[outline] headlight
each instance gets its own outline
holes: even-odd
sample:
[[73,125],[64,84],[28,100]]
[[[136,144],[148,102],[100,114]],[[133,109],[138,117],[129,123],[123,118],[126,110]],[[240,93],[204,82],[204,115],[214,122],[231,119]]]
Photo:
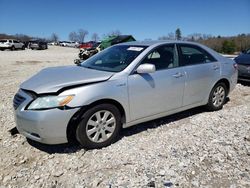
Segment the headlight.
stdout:
[[36,99],[28,106],[28,110],[48,109],[51,108],[62,107],[66,105],[73,99],[74,95],[69,95],[65,96],[50,96],[40,97]]

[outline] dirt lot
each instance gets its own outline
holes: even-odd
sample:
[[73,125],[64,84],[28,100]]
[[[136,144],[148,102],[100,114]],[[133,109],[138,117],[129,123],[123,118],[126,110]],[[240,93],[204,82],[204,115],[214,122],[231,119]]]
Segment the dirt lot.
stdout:
[[0,95],[1,99],[0,110],[0,120],[1,124],[0,135],[0,187],[108,187],[217,187],[250,187],[250,86],[238,84],[236,88],[230,95],[230,99],[221,111],[213,112],[207,112],[202,108],[193,109],[182,113],[135,126],[122,131],[122,135],[119,141],[108,147],[98,150],[85,151],[78,146],[59,145],[55,146],[49,146],[27,141],[22,135],[11,136],[7,131],[15,126],[12,105],[12,99],[20,83],[43,68],[51,66],[70,65],[77,56],[78,49],[58,47],[51,47],[47,50],[41,51],[26,50],[22,51],[0,51],[0,82],[1,86]]

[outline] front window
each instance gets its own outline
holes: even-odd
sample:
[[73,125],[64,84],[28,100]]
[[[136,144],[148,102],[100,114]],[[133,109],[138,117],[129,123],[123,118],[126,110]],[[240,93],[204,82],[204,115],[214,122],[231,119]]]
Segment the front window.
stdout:
[[88,68],[93,69],[104,71],[115,72],[119,72],[125,69],[142,51],[146,49],[146,47],[144,46],[138,46],[124,45],[120,45],[118,46],[114,46],[97,54],[96,55],[81,63],[80,66]]
[[177,51],[174,44],[168,44],[170,45],[165,45],[158,47],[155,49],[150,53],[146,57],[142,62],[142,64],[151,64],[155,65],[156,70],[160,70],[172,68],[180,66],[179,65]]

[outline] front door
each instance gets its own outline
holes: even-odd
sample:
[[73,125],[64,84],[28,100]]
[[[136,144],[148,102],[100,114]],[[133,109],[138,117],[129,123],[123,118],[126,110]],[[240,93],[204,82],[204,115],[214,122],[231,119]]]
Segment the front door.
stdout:
[[176,48],[174,44],[171,45],[164,45],[156,48],[145,57],[141,64],[146,63],[154,64],[156,68],[156,72],[148,74],[139,74],[135,72],[128,77],[129,99],[130,107],[130,111],[131,121],[169,111],[175,109],[182,107],[182,101],[184,88],[185,78],[183,68],[179,66],[178,56]]

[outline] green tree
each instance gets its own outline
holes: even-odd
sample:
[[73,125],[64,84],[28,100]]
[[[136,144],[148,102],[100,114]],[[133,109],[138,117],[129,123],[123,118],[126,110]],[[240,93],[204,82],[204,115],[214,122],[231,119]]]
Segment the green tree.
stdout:
[[182,36],[181,38],[181,31],[178,27],[175,32],[175,36],[176,40],[181,40]]
[[235,53],[236,47],[235,42],[232,40],[228,41],[230,40],[225,40],[222,44],[222,51],[223,53],[232,54],[234,51]]

